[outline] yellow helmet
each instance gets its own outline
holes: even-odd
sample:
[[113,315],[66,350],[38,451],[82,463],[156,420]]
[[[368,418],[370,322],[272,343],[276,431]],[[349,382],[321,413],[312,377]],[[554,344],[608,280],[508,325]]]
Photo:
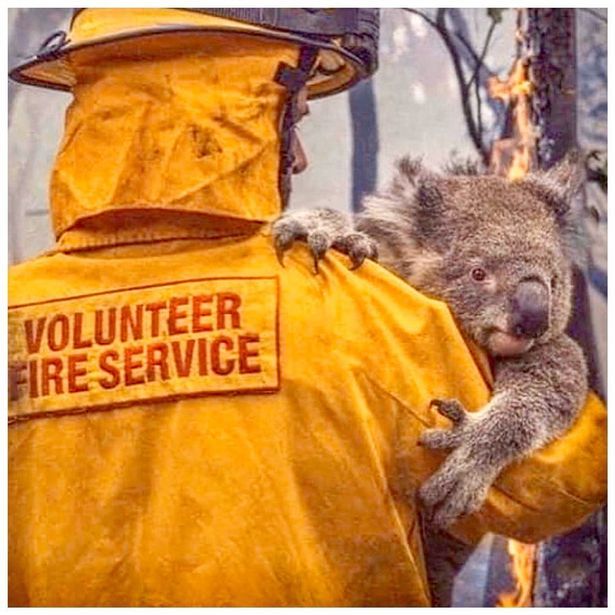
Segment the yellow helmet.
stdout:
[[254,36],[296,42],[299,47],[312,49],[316,54],[311,64],[307,84],[309,98],[323,97],[343,90],[376,71],[379,24],[379,9],[263,8],[196,9],[150,8],[124,9],[89,8],[75,9],[68,34],[60,30],[47,37],[34,57],[10,71],[11,78],[22,83],[69,91],[76,81],[70,63],[73,57],[95,62],[97,57],[147,55],[151,49],[169,44],[197,46],[206,53],[208,35],[213,33],[237,36]]

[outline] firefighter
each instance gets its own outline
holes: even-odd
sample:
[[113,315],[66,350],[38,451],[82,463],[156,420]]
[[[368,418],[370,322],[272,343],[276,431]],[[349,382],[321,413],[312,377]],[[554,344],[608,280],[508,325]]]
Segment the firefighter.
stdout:
[[[341,91],[376,70],[377,12],[369,9],[78,9],[67,35],[55,33],[35,58],[11,72],[19,82],[72,91],[64,135],[51,176],[50,202],[56,245],[48,254],[11,268],[9,294],[9,603],[14,606],[369,606],[430,604],[415,493],[444,457],[416,445],[424,428],[447,424],[428,407],[432,397],[455,397],[474,410],[489,400],[489,374],[480,354],[467,347],[444,304],[426,298],[373,262],[350,272],[346,256],[331,252],[315,277],[306,247],[295,246],[281,267],[271,243],[269,226],[287,202],[291,169],[303,166],[293,146],[293,125],[301,113],[301,90],[313,98]],[[569,434],[501,474],[483,509],[450,529],[459,540],[472,545],[488,530],[530,542],[575,526],[600,505],[605,495],[605,408],[592,396]]]

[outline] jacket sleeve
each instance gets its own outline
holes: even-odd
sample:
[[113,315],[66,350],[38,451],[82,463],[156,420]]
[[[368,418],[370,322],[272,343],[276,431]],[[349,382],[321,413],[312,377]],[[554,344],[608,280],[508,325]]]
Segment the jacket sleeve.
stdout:
[[507,468],[500,476],[490,490],[487,501],[480,511],[456,523],[450,530],[457,537],[469,542],[474,542],[483,534],[489,531],[504,535],[526,543],[537,542],[555,534],[563,533],[581,524],[586,517],[602,505],[606,500],[607,480],[606,408],[595,395],[590,394],[577,421],[565,435],[526,459]]

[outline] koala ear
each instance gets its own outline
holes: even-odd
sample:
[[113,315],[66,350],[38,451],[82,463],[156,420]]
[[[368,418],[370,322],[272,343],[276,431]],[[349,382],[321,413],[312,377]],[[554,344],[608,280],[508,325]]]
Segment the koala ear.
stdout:
[[573,208],[573,199],[585,181],[585,157],[580,154],[578,150],[571,150],[562,160],[549,170],[536,172],[529,175],[521,181],[523,185],[544,202],[555,214],[563,244],[566,252],[571,261],[581,264],[585,261],[585,250],[583,246],[583,233],[580,218],[579,208]]
[[418,186],[419,178],[424,171],[421,158],[413,158],[409,156],[405,156],[397,161],[396,166],[396,173],[393,179],[392,186],[392,191],[401,196],[406,196],[410,197],[414,195]]
[[581,187],[585,178],[585,169],[583,163],[583,158],[578,150],[570,150],[564,158],[548,171],[538,171],[530,174],[525,178],[521,182],[552,208],[558,217],[564,217],[570,210],[572,200]]
[[426,209],[435,209],[443,204],[443,198],[441,193],[437,186],[437,176],[423,167],[421,159],[407,156],[402,158],[398,161],[396,166],[397,172],[393,180],[392,189],[393,193],[409,201],[415,199],[419,206]]

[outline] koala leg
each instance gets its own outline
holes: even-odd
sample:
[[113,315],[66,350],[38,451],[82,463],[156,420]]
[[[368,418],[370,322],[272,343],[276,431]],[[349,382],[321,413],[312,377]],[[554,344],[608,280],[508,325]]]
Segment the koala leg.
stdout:
[[482,506],[489,488],[500,472],[513,461],[518,460],[547,444],[571,426],[587,394],[587,371],[582,351],[569,337],[562,335],[517,357],[498,361],[496,365],[494,395],[487,406],[478,412],[470,414],[457,400],[435,400],[431,403],[454,424],[450,430],[434,429],[423,432],[418,443],[431,448],[452,450],[445,462],[419,489],[419,498],[434,526],[446,527],[460,516],[474,512]]
[[377,250],[375,242],[367,235],[354,229],[353,223],[350,217],[344,213],[337,210],[327,209],[317,209],[286,213],[273,223],[272,232],[279,261],[282,265],[284,253],[298,240],[306,241],[314,259],[315,272],[318,272],[318,264],[329,249],[333,248],[349,256],[352,263],[352,269],[359,267],[366,258],[375,260],[377,256]]

